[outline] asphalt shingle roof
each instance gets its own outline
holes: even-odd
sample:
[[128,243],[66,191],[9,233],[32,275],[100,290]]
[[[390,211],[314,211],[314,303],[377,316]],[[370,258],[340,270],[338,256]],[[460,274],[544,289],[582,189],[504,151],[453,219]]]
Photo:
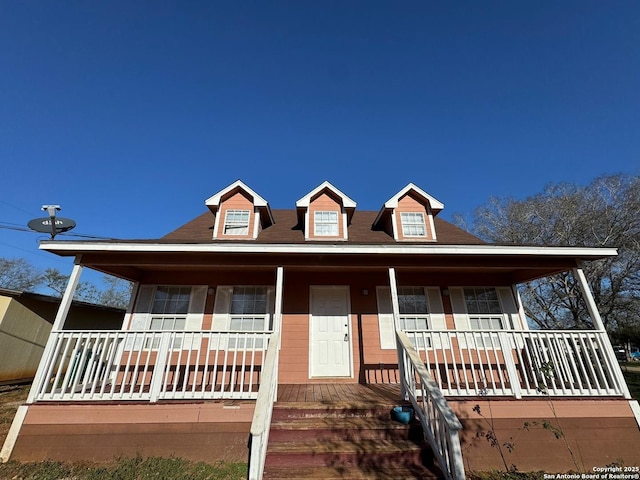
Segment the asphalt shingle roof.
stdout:
[[[284,244],[309,243],[304,237],[303,226],[299,224],[296,210],[277,210],[272,210],[275,223],[261,231],[257,239],[251,241],[259,243]],[[347,243],[358,244],[391,244],[398,243],[385,231],[371,228],[378,214],[376,211],[360,211],[356,210],[348,227],[348,238]],[[218,240],[212,239],[212,235],[215,218],[211,212],[206,212],[164,236],[161,241],[177,243],[203,243],[226,242],[226,240]],[[486,243],[478,238],[442,219],[434,217],[437,244],[456,245],[477,245]],[[435,242],[422,242],[430,245]],[[345,243],[343,240],[335,243]]]

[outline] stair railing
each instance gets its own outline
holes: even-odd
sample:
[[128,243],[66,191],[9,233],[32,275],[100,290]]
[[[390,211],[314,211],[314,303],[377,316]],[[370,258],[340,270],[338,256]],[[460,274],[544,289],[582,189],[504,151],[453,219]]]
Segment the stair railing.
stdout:
[[401,331],[397,331],[398,356],[402,378],[402,391],[412,403],[417,416],[421,423],[426,438],[431,447],[445,478],[449,480],[464,480],[465,476],[459,432],[462,428],[461,423],[449,405],[437,384],[431,377],[419,355],[407,335]]
[[249,455],[248,480],[258,480],[262,479],[265,464],[269,434],[274,403],[277,396],[278,369],[281,333],[277,331],[272,334],[263,365],[263,372],[260,384],[250,431],[249,446]]

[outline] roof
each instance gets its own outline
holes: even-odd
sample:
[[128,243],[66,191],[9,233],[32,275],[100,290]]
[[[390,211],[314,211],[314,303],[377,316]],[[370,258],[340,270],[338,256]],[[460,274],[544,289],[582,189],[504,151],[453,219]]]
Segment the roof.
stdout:
[[[271,210],[276,223],[261,231],[257,239],[252,241],[261,243],[286,244],[305,243],[314,242],[310,240],[305,240],[303,229],[295,210]],[[348,239],[346,243],[359,244],[394,244],[399,243],[381,229],[374,229],[373,224],[379,212],[374,211],[361,211],[355,210],[348,229]],[[160,238],[160,242],[183,243],[201,243],[224,242],[228,244],[228,240],[212,240],[212,233],[214,218],[209,211]],[[454,245],[476,245],[486,243],[478,238],[446,221],[436,217],[434,221],[438,237],[438,242],[423,242],[430,244],[436,243]]]
[[[43,302],[58,304],[61,302],[61,297],[52,296],[33,292],[0,288],[0,296],[16,298],[21,298]],[[98,304],[77,300],[73,300],[72,305],[80,307],[81,306],[87,308],[99,310],[105,310],[123,312],[126,310],[121,308]]]
[[345,194],[338,189],[326,180],[320,185],[303,197],[296,202],[296,207],[302,208],[309,207],[310,202],[316,195],[325,190],[329,190],[330,191],[341,199],[344,208],[355,209],[357,204]]

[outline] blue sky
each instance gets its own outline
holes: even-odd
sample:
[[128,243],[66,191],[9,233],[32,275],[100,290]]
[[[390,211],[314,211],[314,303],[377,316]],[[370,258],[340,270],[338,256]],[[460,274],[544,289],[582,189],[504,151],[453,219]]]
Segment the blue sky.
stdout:
[[[2,167],[0,226],[26,224],[48,202],[62,205],[60,215],[77,221],[76,233],[119,238],[156,238],[205,211],[204,200],[239,178],[267,199],[273,208],[294,208],[295,201],[327,179],[357,202],[358,208],[375,210],[410,181],[415,183],[445,204],[444,219],[455,213],[469,214],[491,196],[523,198],[541,191],[550,182],[588,183],[599,175],[619,173],[640,174],[640,1],[470,1],[466,2],[292,1],[269,2],[65,1],[0,1],[0,160]],[[38,265],[70,270],[69,263],[37,250],[37,240],[46,236],[0,228],[0,257],[24,257]]]

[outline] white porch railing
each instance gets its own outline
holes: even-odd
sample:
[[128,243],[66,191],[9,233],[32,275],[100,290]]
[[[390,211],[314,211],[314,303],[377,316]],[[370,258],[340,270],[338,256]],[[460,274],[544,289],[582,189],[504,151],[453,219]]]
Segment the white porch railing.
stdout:
[[160,399],[218,399],[222,398],[249,399],[257,398],[263,370],[263,363],[271,332],[157,331],[94,331],[52,331],[53,342],[48,358],[42,358],[45,366],[42,377],[36,379],[34,401],[62,401],[123,400],[155,402]]
[[258,480],[262,479],[265,464],[273,406],[277,396],[278,373],[280,342],[280,333],[273,333],[264,363],[263,380],[259,389],[250,432],[248,480]]
[[447,479],[452,480],[464,480],[465,476],[459,433],[463,426],[449,406],[438,386],[432,379],[423,362],[408,336],[403,331],[397,331],[398,345],[398,356],[402,378],[402,390],[407,396],[413,405],[417,416],[421,423],[426,438],[429,443],[441,469]]
[[471,331],[416,331],[406,332],[407,336],[418,351],[426,368],[444,394],[448,396],[505,395],[519,397],[526,396],[538,396],[542,393],[552,396],[617,396],[630,397],[625,381],[611,349],[605,331],[531,331],[475,330]]

